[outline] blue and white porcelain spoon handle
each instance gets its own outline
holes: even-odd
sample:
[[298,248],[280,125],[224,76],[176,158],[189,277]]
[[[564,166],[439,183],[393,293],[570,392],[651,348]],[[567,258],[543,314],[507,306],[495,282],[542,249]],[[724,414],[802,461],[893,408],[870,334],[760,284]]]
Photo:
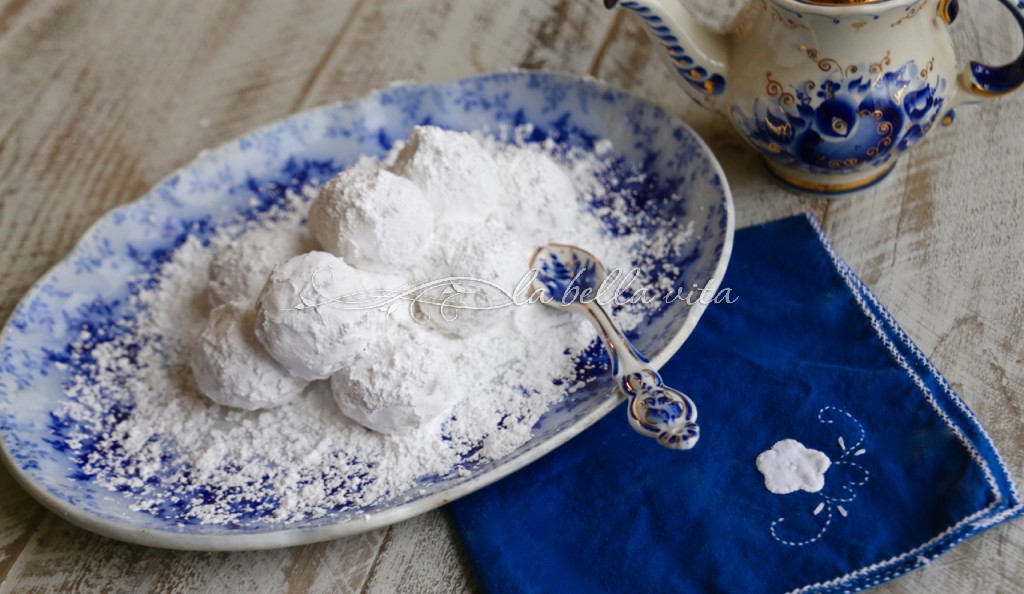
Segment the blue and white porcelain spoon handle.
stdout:
[[537,275],[533,284],[543,303],[550,306],[585,312],[602,334],[618,386],[628,401],[627,415],[630,425],[639,433],[654,438],[666,448],[685,450],[694,447],[699,439],[696,406],[688,396],[665,385],[661,377],[622,332],[606,308],[597,299],[584,301],[578,298],[588,287],[595,296],[607,275],[604,267],[595,256],[577,247],[563,244],[550,244],[537,250],[530,265]]

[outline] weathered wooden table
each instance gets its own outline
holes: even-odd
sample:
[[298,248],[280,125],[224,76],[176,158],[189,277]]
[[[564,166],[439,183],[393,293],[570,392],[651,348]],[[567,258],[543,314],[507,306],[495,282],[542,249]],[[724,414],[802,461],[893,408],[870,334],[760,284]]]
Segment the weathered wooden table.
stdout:
[[[709,141],[732,182],[739,227],[806,210],[814,211],[837,248],[953,383],[991,432],[1018,478],[1024,471],[1024,92],[961,111],[955,126],[937,132],[900,164],[887,182],[864,193],[832,201],[798,197],[775,185],[725,121],[695,107],[677,88],[634,18],[605,11],[598,0],[342,0],[165,2],[161,0],[0,0],[0,309],[4,320],[30,285],[65,254],[91,223],[115,206],[136,199],[161,177],[190,160],[201,149],[229,140],[255,126],[311,106],[358,97],[398,79],[437,81],[500,69],[537,68],[597,76],[680,114]],[[37,505],[0,467],[0,591],[131,590],[434,592],[470,590],[474,585],[442,511],[350,539],[277,551],[225,554],[171,552],[123,544],[79,530]],[[1015,521],[972,540],[925,568],[881,588],[889,592],[1024,592],[1024,523]],[[962,53],[995,61],[1012,57],[1022,44],[996,1],[967,1],[955,31]],[[708,22],[725,23],[738,1],[695,0]]]

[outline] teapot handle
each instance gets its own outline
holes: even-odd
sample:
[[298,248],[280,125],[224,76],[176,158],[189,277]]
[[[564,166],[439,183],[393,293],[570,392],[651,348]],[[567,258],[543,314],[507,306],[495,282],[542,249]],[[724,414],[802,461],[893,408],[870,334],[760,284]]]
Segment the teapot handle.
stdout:
[[[972,61],[962,74],[959,80],[960,88],[968,98],[960,101],[970,101],[975,97],[992,97],[1007,94],[1024,85],[1024,49],[1014,61],[1002,66],[992,66]],[[959,0],[939,0],[939,16],[948,24],[954,21],[959,11]],[[1024,33],[1024,0],[998,0],[1010,10],[1015,21]]]

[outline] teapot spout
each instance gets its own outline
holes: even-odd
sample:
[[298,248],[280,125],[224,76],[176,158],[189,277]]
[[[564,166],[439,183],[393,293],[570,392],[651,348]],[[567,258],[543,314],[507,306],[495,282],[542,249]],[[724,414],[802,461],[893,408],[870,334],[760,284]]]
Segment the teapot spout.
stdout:
[[678,75],[684,91],[699,104],[710,109],[719,109],[717,98],[726,92],[727,84],[727,69],[730,50],[729,38],[711,31],[700,24],[678,0],[603,0],[607,9],[618,7],[632,11],[641,19],[650,35],[664,49],[661,53],[669,65]]

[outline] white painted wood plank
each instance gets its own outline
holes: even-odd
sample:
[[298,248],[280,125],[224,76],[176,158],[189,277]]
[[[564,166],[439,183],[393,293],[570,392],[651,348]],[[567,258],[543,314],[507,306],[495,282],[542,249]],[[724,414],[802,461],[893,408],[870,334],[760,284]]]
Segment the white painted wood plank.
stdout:
[[0,465],[0,581],[17,559],[27,542],[32,531],[41,523],[48,513],[32,499],[26,492],[16,485],[8,470]]
[[585,73],[612,19],[599,3],[568,0],[446,0],[424,3],[395,0],[362,1],[356,14],[351,33],[346,36],[325,66],[305,104],[312,105],[359,97],[372,90],[403,80],[438,82],[481,73],[518,68],[528,68]]
[[454,593],[473,591],[477,586],[467,568],[467,563],[447,517],[443,511],[438,510],[391,527],[383,543],[380,554],[365,589],[366,594],[387,594]]
[[126,544],[91,535],[50,514],[34,534],[6,579],[0,585],[0,592],[49,592],[54,590],[148,592],[306,592],[319,583],[326,592],[357,592],[361,590],[380,541],[376,534],[362,535],[325,544],[290,549],[237,553],[210,553],[167,551]]

